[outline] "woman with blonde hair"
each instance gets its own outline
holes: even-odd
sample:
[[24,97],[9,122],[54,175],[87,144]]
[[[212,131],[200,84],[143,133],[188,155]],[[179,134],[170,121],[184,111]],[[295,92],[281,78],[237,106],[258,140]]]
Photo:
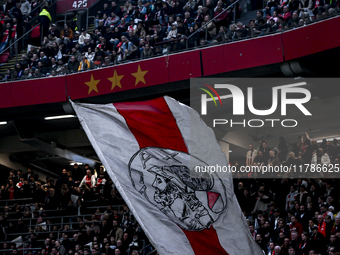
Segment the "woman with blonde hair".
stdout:
[[127,1],[126,2],[123,7],[123,12],[125,11],[129,14],[127,15],[131,15],[133,13],[134,9],[130,1],[129,0]]

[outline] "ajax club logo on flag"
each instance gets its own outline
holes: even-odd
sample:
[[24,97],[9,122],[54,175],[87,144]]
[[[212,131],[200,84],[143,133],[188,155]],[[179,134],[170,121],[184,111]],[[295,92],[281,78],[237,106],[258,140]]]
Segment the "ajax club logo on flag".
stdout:
[[129,165],[130,175],[134,188],[148,200],[151,204],[155,206],[179,226],[183,229],[199,231],[205,229],[209,229],[212,223],[216,221],[221,214],[226,209],[227,203],[226,196],[226,190],[224,185],[217,175],[209,173],[198,173],[195,177],[190,170],[195,166],[199,165],[206,164],[200,160],[186,153],[165,149],[148,147],[140,150],[131,158]]

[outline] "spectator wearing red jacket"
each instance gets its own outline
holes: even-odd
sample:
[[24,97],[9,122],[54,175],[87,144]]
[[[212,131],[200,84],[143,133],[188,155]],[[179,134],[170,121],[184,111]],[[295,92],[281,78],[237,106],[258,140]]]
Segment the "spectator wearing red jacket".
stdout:
[[279,16],[283,18],[283,20],[287,23],[290,18],[291,20],[292,16],[292,15],[290,11],[289,10],[289,5],[288,7],[287,5],[283,7],[283,13],[278,15]]
[[[228,17],[229,11],[225,11],[226,12],[222,13],[224,11],[220,5],[216,8],[216,12],[214,13],[214,17],[218,17],[214,19],[215,23],[219,30],[220,25],[221,26],[227,26],[228,21]],[[219,16],[218,16],[221,12],[222,14]]]
[[3,31],[2,35],[2,37],[3,35],[2,40],[0,44],[0,52],[2,52],[7,46],[11,37],[11,24],[9,23],[6,24],[6,29]]
[[298,237],[300,237],[303,232],[303,227],[297,220],[295,216],[292,216],[291,218],[291,222],[289,226],[290,226],[290,232],[295,231],[298,233]]
[[41,32],[40,34],[41,29],[40,24],[38,25],[32,30],[30,34],[29,43],[33,45],[38,46],[41,44]]

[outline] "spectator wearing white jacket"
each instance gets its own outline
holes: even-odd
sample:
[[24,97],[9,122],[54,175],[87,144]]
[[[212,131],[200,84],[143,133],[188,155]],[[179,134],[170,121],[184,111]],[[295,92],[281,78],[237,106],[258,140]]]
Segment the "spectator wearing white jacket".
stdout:
[[85,56],[90,62],[91,63],[93,63],[95,55],[95,53],[93,52],[91,47],[89,47],[87,53],[86,51]]
[[317,152],[313,154],[311,162],[312,165],[316,166],[318,164],[325,165],[329,165],[331,163],[329,155],[326,152],[325,154],[322,148],[319,148]]
[[90,40],[91,38],[91,36],[87,33],[85,29],[82,29],[81,35],[79,37],[78,42],[80,46],[84,46],[85,44],[85,39]]
[[295,186],[292,185],[290,188],[290,192],[286,197],[286,203],[285,208],[286,210],[290,210],[294,208],[294,204],[296,199],[297,199],[298,193],[295,187]]
[[168,40],[173,39],[177,37],[177,26],[174,22],[172,25],[172,27],[166,38]]
[[92,176],[91,171],[89,168],[86,172],[86,174],[82,180],[79,186],[80,187],[81,187],[86,184],[91,188],[97,187],[96,186],[96,179],[95,175],[93,175]]

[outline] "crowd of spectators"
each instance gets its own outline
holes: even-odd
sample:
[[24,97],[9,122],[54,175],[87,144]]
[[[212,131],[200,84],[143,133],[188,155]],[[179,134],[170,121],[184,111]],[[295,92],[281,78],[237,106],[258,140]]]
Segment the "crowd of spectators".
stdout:
[[[21,60],[17,62],[14,70],[8,69],[6,74],[2,75],[0,79],[4,81],[40,77],[58,76],[85,70],[113,65],[120,62],[148,57],[164,55],[174,51],[184,50],[188,47],[204,46],[252,37],[305,25],[328,16],[334,15],[338,12],[337,1],[327,0],[268,0],[263,10],[258,10],[256,16],[246,24],[233,20],[240,17],[242,11],[239,3],[233,4],[236,0],[197,0],[141,1],[134,2],[129,0],[121,7],[114,1],[104,2],[94,21],[94,31],[87,31],[83,28],[77,27],[73,19],[71,23],[65,24],[63,28],[59,30],[54,22],[49,26],[48,8],[46,7],[41,18],[44,40],[40,42],[37,36],[39,47],[31,47],[27,54],[22,55]],[[21,24],[17,17],[13,17],[13,22],[6,23],[2,38],[2,42],[10,37],[16,22]],[[212,19],[214,20],[202,29],[200,29]],[[222,11],[231,6],[226,12]],[[36,34],[35,29],[32,33]]]
[[25,31],[29,30],[31,25],[30,22],[34,16],[39,14],[39,6],[44,4],[48,5],[48,1],[42,0],[43,1],[33,0],[7,0],[6,4],[0,6],[0,39],[1,37],[0,46],[0,52],[3,53],[8,46],[13,45],[9,48],[10,54],[10,58],[13,58],[13,56],[21,51],[22,43],[18,43],[14,44],[15,40],[19,39]]
[[[87,164],[83,169],[76,163],[71,170],[63,169],[59,178],[55,179],[47,177],[44,182],[29,168],[25,174],[20,170],[16,171],[12,170],[6,182],[0,187],[0,252],[6,254],[23,254],[19,249],[25,247],[25,254],[54,255],[109,255],[130,254],[137,255],[148,241],[136,220],[120,196],[103,166],[97,170],[90,168]],[[25,244],[23,246],[17,242]]]
[[[20,237],[26,248],[34,248],[38,247],[43,249],[26,251],[26,254],[53,255],[87,255],[138,254],[145,245],[149,243],[138,223],[120,196],[103,166],[95,170],[86,165],[82,168],[76,164],[70,169],[63,169],[58,179],[48,178],[43,182],[30,168],[24,175],[21,170],[9,172],[9,176],[0,189],[0,227],[0,240],[6,240],[1,243],[3,249],[11,249],[4,254],[18,254],[17,242],[12,240]],[[248,224],[251,235],[266,255],[332,255],[340,253],[340,222],[339,179],[320,177],[311,178],[307,175],[294,179],[284,175],[277,175],[270,179],[260,178],[253,173],[243,173],[236,171],[233,177],[235,193]],[[233,162],[234,166],[246,165],[259,167],[284,165],[289,167],[318,164],[325,165],[333,164],[339,168],[340,144],[336,139],[319,142],[305,133],[294,143],[289,143],[281,136],[277,145],[270,146],[266,140],[261,140],[258,146],[250,145],[244,162]],[[18,198],[31,199],[30,204],[17,202],[10,206],[3,206],[4,202]]]
[[[256,174],[248,173],[234,173],[234,188],[241,208],[246,217],[251,234],[265,254],[272,255],[327,255],[340,254],[340,222],[339,179],[325,178],[327,174],[310,177],[310,173],[306,173],[299,178],[292,178],[284,173],[279,173],[271,178],[267,179],[256,178]],[[250,145],[244,162],[239,163],[243,165],[260,167],[267,166],[288,166],[292,172],[293,166],[304,167],[314,165],[327,166],[331,164],[339,169],[340,147],[340,142],[335,139],[321,142],[311,138],[306,134],[299,136],[296,143],[288,144],[282,136],[277,144],[269,145],[265,139],[261,140],[258,146]],[[240,165],[236,161],[235,166]]]

